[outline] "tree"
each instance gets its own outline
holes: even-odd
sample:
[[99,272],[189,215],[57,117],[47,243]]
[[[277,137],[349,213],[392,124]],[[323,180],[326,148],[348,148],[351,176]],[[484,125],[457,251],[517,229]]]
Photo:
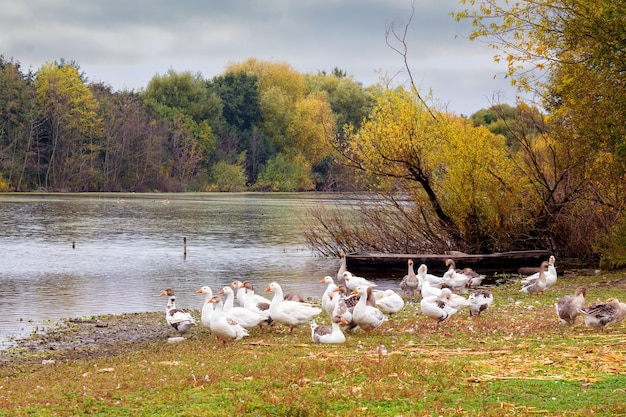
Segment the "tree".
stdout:
[[183,190],[195,182],[207,183],[208,179],[211,157],[215,149],[216,139],[211,123],[220,124],[222,109],[220,98],[213,94],[209,94],[205,80],[198,74],[194,75],[189,72],[177,73],[170,69],[166,75],[153,77],[143,93],[144,100],[155,112],[167,121],[170,131],[166,145],[169,160],[163,162],[163,171],[169,179],[170,189],[175,190]]
[[582,1],[543,0],[538,2],[526,1],[511,3],[491,0],[464,2],[472,7],[457,14],[456,19],[470,19],[475,27],[469,39],[486,39],[497,52],[496,59],[504,59],[508,64],[508,76],[521,90],[536,92],[549,116],[539,122],[543,132],[534,140],[520,137],[521,167],[534,181],[538,203],[544,207],[542,227],[549,229],[557,247],[567,256],[594,257],[594,243],[616,225],[623,224],[624,200],[616,200],[616,196],[623,197],[625,185],[623,174],[626,161],[626,100],[622,94],[625,76],[626,22],[623,18],[626,8],[625,3],[602,0]]
[[96,189],[99,180],[94,169],[94,162],[100,149],[99,145],[95,140],[101,133],[102,123],[97,114],[98,104],[88,87],[84,84],[75,66],[68,65],[58,66],[52,63],[46,63],[37,71],[35,84],[38,104],[46,122],[40,134],[40,147],[44,143],[43,156],[47,167],[43,184],[44,188],[67,189],[86,191]]
[[34,87],[32,74],[24,75],[21,71],[19,63],[0,55],[0,175],[4,174],[3,190],[10,189],[20,190],[28,189],[36,184],[36,178],[34,174],[31,156],[31,145],[39,120],[36,104]]
[[167,137],[167,130],[164,122],[154,122],[154,115],[143,101],[138,93],[131,91],[113,92],[109,86],[102,84],[91,84],[90,88],[99,103],[99,113],[103,121],[103,131],[101,161],[102,191],[151,191],[160,189],[163,182],[161,170],[161,160],[165,151],[165,144]]

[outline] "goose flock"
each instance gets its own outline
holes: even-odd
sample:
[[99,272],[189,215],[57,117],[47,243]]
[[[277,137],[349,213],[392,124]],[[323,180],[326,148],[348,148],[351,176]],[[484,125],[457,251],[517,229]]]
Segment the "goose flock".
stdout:
[[[289,331],[309,325],[313,343],[332,344],[345,343],[347,333],[353,333],[359,329],[367,334],[375,330],[404,308],[406,299],[413,300],[418,296],[421,313],[434,321],[437,329],[440,323],[466,309],[471,317],[480,316],[495,300],[490,290],[481,285],[484,277],[469,268],[458,270],[452,258],[445,261],[449,269],[440,277],[429,273],[426,264],[420,265],[415,272],[413,259],[408,261],[407,273],[399,284],[401,294],[392,289],[378,290],[376,283],[347,271],[345,256],[342,252],[340,267],[335,279],[329,275],[318,281],[326,286],[321,296],[321,304],[308,302],[298,293],[284,293],[280,283],[272,282],[265,288],[265,292],[274,294],[270,299],[255,293],[252,283],[236,281],[214,293],[210,287],[204,286],[196,292],[206,296],[201,311],[200,324],[225,344],[240,340],[248,336],[255,327],[260,331],[278,325],[288,327]],[[586,287],[578,287],[574,294],[563,296],[554,307],[561,324],[574,326],[578,316],[582,316],[587,327],[598,331],[626,319],[626,305],[615,298],[585,306]],[[530,296],[543,294],[556,283],[555,257],[551,256],[548,261],[541,262],[538,273],[522,278],[520,291]],[[197,324],[190,311],[176,307],[174,291],[169,287],[159,295],[168,297],[166,308],[166,322],[177,334],[179,339]],[[315,320],[324,311],[330,320],[329,325],[318,325]]]

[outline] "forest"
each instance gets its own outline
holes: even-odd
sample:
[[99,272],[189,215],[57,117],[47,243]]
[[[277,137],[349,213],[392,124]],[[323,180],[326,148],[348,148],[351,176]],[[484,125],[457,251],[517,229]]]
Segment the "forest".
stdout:
[[207,80],[199,73],[170,71],[153,77],[141,91],[115,91],[104,83],[91,83],[76,61],[50,61],[34,71],[23,72],[19,61],[0,55],[0,191],[59,191],[66,192],[313,191],[367,192],[377,196],[380,205],[365,200],[349,219],[336,212],[315,211],[306,233],[311,246],[323,254],[337,254],[343,250],[377,250],[387,252],[436,252],[460,250],[470,253],[542,248],[564,256],[600,261],[603,265],[620,266],[626,262],[625,180],[626,146],[626,27],[623,2],[549,0],[500,5],[496,0],[460,1],[469,7],[453,16],[458,20],[471,20],[475,29],[469,39],[487,41],[495,50],[495,59],[507,63],[509,80],[523,92],[533,92],[538,102],[521,101],[514,107],[501,103],[468,116],[452,114],[415,86],[407,58],[406,27],[390,26],[387,32],[388,45],[404,60],[410,82],[400,86],[383,77],[377,85],[364,86],[340,69],[314,74],[300,74],[287,63],[252,59],[230,64],[222,74]]

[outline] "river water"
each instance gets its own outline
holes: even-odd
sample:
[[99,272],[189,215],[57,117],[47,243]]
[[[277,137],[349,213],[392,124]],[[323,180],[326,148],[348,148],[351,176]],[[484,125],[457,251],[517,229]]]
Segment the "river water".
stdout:
[[[340,259],[319,257],[307,247],[302,230],[308,207],[322,205],[337,206],[337,194],[311,193],[283,193],[91,194],[0,194],[0,292],[3,306],[0,324],[0,347],[6,347],[13,338],[25,336],[62,318],[164,310],[166,299],[157,295],[168,286],[176,291],[177,306],[200,309],[205,297],[194,292],[205,284],[215,292],[235,280],[250,280],[259,294],[272,281],[279,282],[285,291],[300,291],[304,296],[319,299],[326,286],[318,281],[326,275],[336,276]],[[382,288],[398,287],[397,280],[380,278],[376,282]]]

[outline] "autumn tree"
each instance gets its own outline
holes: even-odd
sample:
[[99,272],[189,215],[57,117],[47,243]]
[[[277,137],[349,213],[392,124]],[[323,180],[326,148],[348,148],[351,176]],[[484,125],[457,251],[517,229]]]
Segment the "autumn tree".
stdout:
[[455,15],[457,19],[470,19],[475,27],[469,39],[486,39],[496,51],[495,59],[507,62],[509,79],[522,90],[536,93],[548,115],[542,121],[537,118],[537,124],[542,126],[542,133],[534,138],[520,137],[521,166],[530,178],[534,179],[536,193],[533,197],[544,209],[542,225],[554,239],[556,249],[568,256],[594,257],[594,245],[618,225],[623,223],[625,181],[623,176],[626,144],[626,102],[622,93],[624,82],[624,62],[626,22],[623,18],[626,7],[623,2],[542,0],[511,3],[490,1],[461,1],[471,7]]
[[[330,153],[329,142],[336,129],[331,107],[328,105],[327,96],[318,92],[307,91],[306,77],[293,69],[290,65],[281,62],[275,63],[251,59],[244,62],[229,66],[228,71],[242,71],[257,79],[261,116],[260,127],[263,134],[268,140],[268,154],[267,161],[259,173],[257,189],[308,190],[315,188],[314,168]],[[284,187],[277,183],[287,178],[276,174],[278,165],[297,173],[307,172],[308,180],[289,181]]]
[[167,137],[167,124],[163,121],[155,123],[153,114],[137,92],[129,91],[113,92],[111,87],[103,84],[91,84],[90,88],[99,104],[99,114],[103,121],[103,133],[101,159],[102,191],[151,191],[161,189],[163,180],[161,166],[161,162],[164,158],[165,144]]
[[95,165],[100,148],[97,138],[101,135],[102,122],[98,115],[98,104],[92,93],[82,80],[77,67],[70,65],[59,65],[48,61],[37,71],[35,84],[36,88],[37,102],[41,110],[45,123],[41,128],[38,139],[41,152],[45,165],[45,173],[42,185],[48,189],[63,189],[79,191],[87,191],[97,189],[99,181]]

